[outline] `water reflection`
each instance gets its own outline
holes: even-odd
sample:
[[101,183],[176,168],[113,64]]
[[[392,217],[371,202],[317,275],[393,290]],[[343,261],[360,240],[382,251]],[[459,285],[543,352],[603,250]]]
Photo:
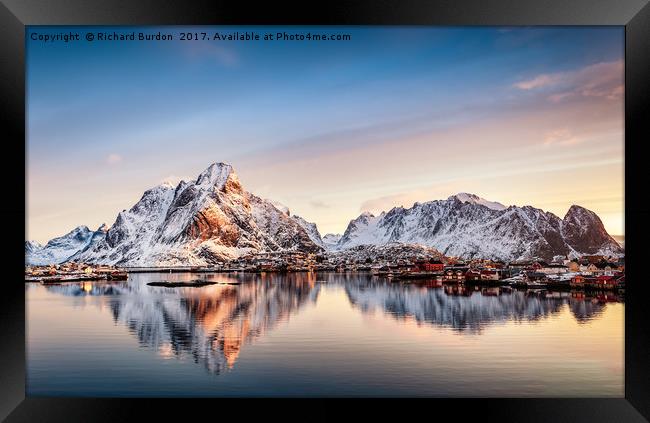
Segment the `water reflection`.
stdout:
[[413,318],[420,324],[425,323],[452,328],[460,332],[480,333],[485,326],[496,322],[515,321],[536,321],[557,313],[567,304],[573,316],[580,322],[588,321],[603,313],[607,301],[615,301],[619,299],[610,294],[604,301],[602,296],[576,296],[568,292],[522,291],[506,288],[483,288],[448,285],[441,288],[432,288],[424,284],[398,284],[385,282],[367,281],[359,284],[346,284],[345,289],[351,303],[365,313],[371,313],[379,310],[399,319]]
[[145,282],[93,283],[92,289],[88,289],[86,283],[53,285],[45,287],[48,291],[71,296],[89,295],[94,296],[108,296],[108,303],[115,321],[126,325],[131,333],[136,336],[142,346],[155,349],[162,357],[190,358],[197,363],[201,362],[211,373],[220,373],[223,369],[232,367],[238,358],[242,345],[261,336],[268,330],[283,321],[307,302],[316,302],[319,290],[314,275],[306,277],[295,274],[272,277],[263,276],[239,285],[214,285],[202,288],[165,288],[147,286]]
[[[151,275],[135,275],[125,282],[105,282],[73,283],[45,286],[47,291],[68,296],[102,297],[110,309],[115,323],[122,324],[136,337],[143,348],[154,349],[159,356],[192,360],[203,365],[209,372],[217,374],[234,366],[244,345],[253,342],[310,303],[316,304],[322,288],[343,289],[353,307],[364,313],[380,312],[398,319],[413,319],[419,324],[453,328],[460,333],[479,334],[487,325],[508,321],[535,321],[560,312],[567,304],[576,321],[586,322],[602,313],[608,301],[619,301],[618,297],[605,295],[586,297],[580,294],[521,291],[499,288],[467,288],[460,286],[439,286],[434,283],[402,284],[383,281],[364,274],[296,274],[281,275],[206,275],[217,282],[242,281],[239,285],[218,284],[200,288],[168,288],[147,286],[146,282],[159,279]],[[191,275],[174,275],[166,278],[191,278]]]
[[128,282],[89,282],[65,283],[45,285],[45,288],[50,292],[70,296],[80,297],[85,296],[108,296],[119,295],[131,292]]

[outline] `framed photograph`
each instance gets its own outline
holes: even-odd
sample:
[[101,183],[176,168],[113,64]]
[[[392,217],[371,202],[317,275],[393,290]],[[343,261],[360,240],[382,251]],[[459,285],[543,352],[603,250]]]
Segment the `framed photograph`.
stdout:
[[[642,275],[648,228],[646,157],[650,63],[650,8],[645,0],[617,2],[459,2],[356,3],[293,7],[198,3],[173,6],[164,2],[2,2],[4,128],[8,129],[4,216],[9,271],[3,303],[2,417],[9,421],[107,421],[168,419],[170,404],[203,412],[243,410],[234,399],[382,399],[358,405],[376,416],[445,409],[462,420],[529,421],[647,421],[650,415],[648,328],[643,303],[648,290]],[[309,403],[335,418],[338,408]],[[268,415],[276,405],[249,408]],[[422,399],[407,404],[383,399]]]

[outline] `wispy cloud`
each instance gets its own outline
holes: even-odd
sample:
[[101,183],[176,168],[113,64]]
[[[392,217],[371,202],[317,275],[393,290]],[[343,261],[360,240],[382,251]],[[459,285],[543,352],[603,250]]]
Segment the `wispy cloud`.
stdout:
[[312,200],[310,203],[310,205],[314,208],[321,209],[325,209],[330,207],[329,205],[319,200]]
[[554,130],[545,134],[544,139],[544,145],[551,145],[555,144],[564,145],[570,145],[575,144],[581,142],[582,138],[577,136],[570,130],[566,128]]
[[515,83],[513,87],[523,90],[538,90],[545,89],[551,91],[546,99],[552,102],[557,103],[573,98],[601,98],[611,100],[617,100],[622,97],[624,90],[623,86],[624,76],[623,72],[624,68],[623,60],[612,62],[601,62],[589,65],[575,71],[541,74],[533,78]]
[[555,84],[562,80],[562,74],[542,74],[532,79],[515,83],[514,86],[522,90],[529,90],[543,87]]
[[108,155],[105,160],[107,164],[112,165],[118,164],[119,163],[123,161],[123,159],[121,155],[114,153],[112,153]]
[[359,212],[369,211],[375,214],[390,210],[394,207],[404,207],[408,208],[417,202],[425,202],[435,200],[442,200],[446,199],[450,196],[462,191],[468,187],[468,183],[467,179],[454,176],[446,181],[437,180],[436,184],[393,194],[370,199],[363,202],[359,208]]
[[420,197],[419,193],[408,192],[385,196],[364,201],[359,208],[359,212],[370,212],[377,214],[391,209],[394,207],[410,207],[417,201],[416,199]]

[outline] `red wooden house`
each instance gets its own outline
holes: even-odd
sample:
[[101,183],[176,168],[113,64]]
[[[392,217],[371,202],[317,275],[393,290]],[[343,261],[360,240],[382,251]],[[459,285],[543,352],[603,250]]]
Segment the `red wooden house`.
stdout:
[[419,260],[415,261],[414,266],[414,272],[439,272],[443,271],[444,265],[441,261],[434,259],[428,260]]
[[617,287],[618,284],[616,278],[614,278],[614,276],[603,275],[601,275],[596,278],[595,283],[596,287],[602,287],[603,289]]

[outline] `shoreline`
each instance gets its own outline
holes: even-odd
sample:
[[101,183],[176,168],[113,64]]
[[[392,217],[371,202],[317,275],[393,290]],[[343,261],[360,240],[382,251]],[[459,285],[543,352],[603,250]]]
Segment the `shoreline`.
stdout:
[[112,278],[107,275],[98,275],[94,274],[84,275],[45,276],[41,277],[25,278],[25,283],[56,284],[83,282],[106,282],[127,281],[129,273],[167,274],[174,273],[187,273],[194,274],[209,273],[220,274],[234,273],[247,274],[277,274],[300,273],[335,273],[339,274],[352,273],[365,273],[370,275],[374,278],[381,279],[393,283],[420,285],[433,284],[437,287],[452,286],[460,286],[490,288],[502,288],[528,290],[538,290],[564,292],[606,292],[625,293],[625,288],[617,287],[605,288],[586,285],[576,286],[554,282],[530,286],[519,283],[514,283],[503,280],[439,280],[429,277],[397,278],[373,274],[367,270],[327,270],[307,269],[276,271],[229,269],[212,270],[208,269],[166,268],[162,269],[140,269],[133,271],[123,268],[126,277]]

